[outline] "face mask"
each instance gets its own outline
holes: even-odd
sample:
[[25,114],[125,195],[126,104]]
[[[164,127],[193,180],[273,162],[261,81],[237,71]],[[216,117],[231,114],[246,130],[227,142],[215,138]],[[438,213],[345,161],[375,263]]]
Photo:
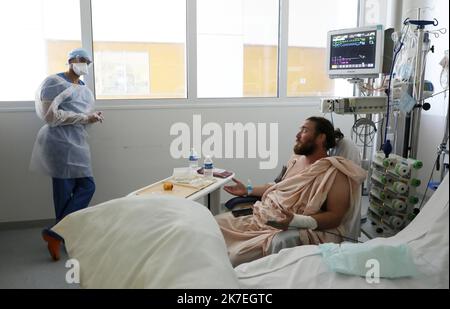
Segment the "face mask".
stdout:
[[79,76],[86,75],[88,74],[88,67],[87,63],[72,63],[72,68],[75,74]]

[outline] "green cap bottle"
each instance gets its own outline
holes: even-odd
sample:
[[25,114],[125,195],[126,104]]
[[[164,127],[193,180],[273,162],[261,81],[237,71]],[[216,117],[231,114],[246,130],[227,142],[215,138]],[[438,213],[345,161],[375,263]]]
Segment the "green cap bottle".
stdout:
[[408,162],[414,169],[419,169],[423,167],[423,163],[422,161],[410,158],[409,157]]
[[413,167],[413,168],[418,169],[422,168],[423,166],[423,162],[418,160],[414,162]]
[[410,196],[409,199],[409,203],[412,204],[417,204],[419,200],[418,198],[414,196]]
[[421,183],[422,182],[418,179],[414,178],[412,180],[411,178],[410,185],[414,187],[419,187]]

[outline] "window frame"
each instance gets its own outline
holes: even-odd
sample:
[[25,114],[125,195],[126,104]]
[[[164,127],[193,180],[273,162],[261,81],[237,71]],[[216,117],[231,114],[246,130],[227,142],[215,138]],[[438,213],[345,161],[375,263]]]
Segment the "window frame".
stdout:
[[[186,84],[187,98],[121,99],[96,99],[97,107],[103,109],[139,109],[190,108],[227,107],[234,108],[238,107],[279,106],[318,106],[321,96],[309,96],[287,97],[288,36],[289,14],[289,0],[279,0],[278,48],[277,97],[240,97],[210,98],[198,98],[197,93],[197,0],[186,0]],[[82,47],[89,51],[93,54],[93,44],[92,13],[91,0],[79,0],[80,4],[81,36]],[[34,111],[34,101],[0,101],[0,112]],[[85,77],[85,84],[95,93],[95,78],[93,66],[90,66],[90,74]],[[358,0],[357,24],[360,24],[363,4],[365,0]]]

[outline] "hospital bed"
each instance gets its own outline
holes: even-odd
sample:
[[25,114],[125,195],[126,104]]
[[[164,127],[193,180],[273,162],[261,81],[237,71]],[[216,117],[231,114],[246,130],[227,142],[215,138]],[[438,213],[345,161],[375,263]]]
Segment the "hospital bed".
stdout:
[[318,246],[313,245],[303,246],[281,250],[278,254],[271,255],[252,262],[240,265],[235,268],[236,273],[242,288],[344,288],[352,289],[359,288],[399,288],[403,289],[418,288],[449,288],[449,180],[447,175],[437,190],[414,220],[405,228],[393,237],[387,238],[377,238],[367,241],[364,245],[381,246],[379,245],[393,246],[407,244],[411,250],[412,257],[418,272],[418,276],[393,279],[381,278],[379,283],[368,283],[365,277],[345,275],[331,271],[325,263]]
[[444,181],[414,220],[394,237],[373,239],[363,244],[382,245],[398,245],[407,244],[411,249],[413,261],[419,273],[416,277],[392,279],[381,279],[378,284],[368,283],[364,277],[344,275],[331,271],[325,263],[317,246],[300,246],[282,250],[278,253],[239,266],[233,269],[228,258],[225,242],[215,219],[203,205],[185,199],[162,196],[130,196],[114,200],[70,214],[57,224],[53,230],[64,237],[68,255],[79,262],[81,286],[91,288],[247,288],[255,289],[290,288],[449,288],[449,196],[447,175]]

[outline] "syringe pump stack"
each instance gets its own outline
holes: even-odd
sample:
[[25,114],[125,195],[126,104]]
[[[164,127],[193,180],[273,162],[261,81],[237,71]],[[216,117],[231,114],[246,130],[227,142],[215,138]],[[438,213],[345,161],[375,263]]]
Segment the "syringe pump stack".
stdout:
[[382,151],[376,153],[371,165],[371,182],[369,200],[368,218],[376,228],[376,233],[381,233],[385,236],[390,236],[394,235],[408,225],[414,218],[417,214],[418,210],[416,207],[419,201],[416,191],[421,182],[417,177],[417,172],[422,166],[422,162],[414,159],[407,159],[391,153],[387,159]]

